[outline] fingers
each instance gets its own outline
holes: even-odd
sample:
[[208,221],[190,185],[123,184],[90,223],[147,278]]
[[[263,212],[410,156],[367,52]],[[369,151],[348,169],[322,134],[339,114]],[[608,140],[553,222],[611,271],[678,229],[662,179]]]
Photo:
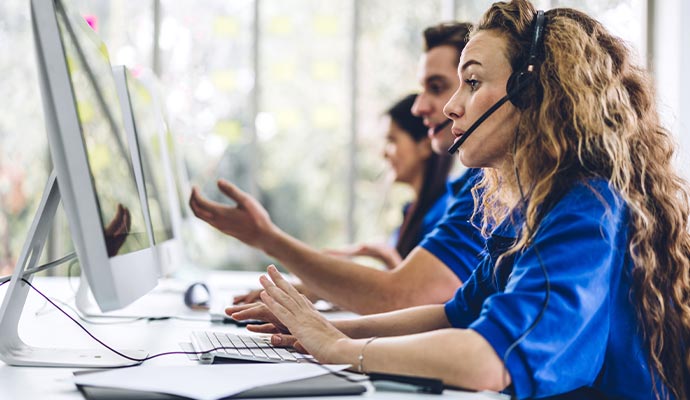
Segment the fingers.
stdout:
[[199,218],[206,221],[212,220],[214,216],[208,200],[204,199],[200,194],[197,187],[193,187],[191,197],[190,195],[189,205],[194,214]]
[[278,334],[282,331],[276,327],[274,323],[267,323],[265,324],[249,324],[246,326],[247,330],[258,333],[273,334]]
[[303,354],[308,354],[308,351],[303,347],[301,343],[296,337],[292,335],[282,334],[275,334],[271,336],[271,345],[278,347],[291,347]]
[[255,303],[246,303],[246,304],[230,306],[225,308],[225,312],[228,316],[229,315],[246,310],[259,306],[259,304]]
[[219,179],[217,182],[217,185],[220,191],[240,205],[244,205],[249,197],[250,196],[238,188],[238,187],[231,183],[223,179]]
[[293,285],[288,282],[277,269],[274,265],[270,265],[267,269],[268,273],[275,285],[281,289],[295,301],[302,300],[303,296],[295,289]]
[[126,230],[128,233],[131,228],[131,223],[132,217],[131,219],[131,214],[128,208],[125,207],[124,210],[124,217]]
[[[290,306],[286,307],[280,302],[290,302],[291,300],[286,294],[273,285],[269,290],[269,288],[261,293],[261,298],[266,305],[282,324],[289,326],[289,324],[285,321],[293,315],[291,307],[295,307],[294,303]],[[266,282],[269,278],[262,277]],[[280,301],[276,300],[276,297],[280,299]]]
[[264,321],[268,319],[267,312],[263,309],[259,307],[254,307],[249,309],[233,312],[229,315],[234,319],[239,321],[248,320],[260,320]]
[[300,353],[304,354],[308,354],[308,351],[302,346],[301,342],[299,342],[298,340],[291,346]]
[[260,294],[262,290],[253,290],[245,294],[236,296],[233,299],[233,304],[252,303],[259,301],[260,301]]
[[279,334],[275,334],[271,336],[271,344],[278,347],[293,347],[299,341],[295,337],[291,335]]

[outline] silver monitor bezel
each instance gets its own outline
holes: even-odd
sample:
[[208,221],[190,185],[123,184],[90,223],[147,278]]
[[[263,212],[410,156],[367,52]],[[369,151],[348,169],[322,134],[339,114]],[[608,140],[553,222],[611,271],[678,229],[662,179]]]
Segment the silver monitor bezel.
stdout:
[[33,26],[37,51],[37,60],[49,146],[64,207],[75,247],[85,276],[101,311],[110,311],[124,307],[147,293],[157,285],[158,277],[154,251],[151,247],[125,254],[108,257],[101,217],[82,136],[73,89],[65,58],[65,53],[60,34],[57,18],[56,0],[32,0]]

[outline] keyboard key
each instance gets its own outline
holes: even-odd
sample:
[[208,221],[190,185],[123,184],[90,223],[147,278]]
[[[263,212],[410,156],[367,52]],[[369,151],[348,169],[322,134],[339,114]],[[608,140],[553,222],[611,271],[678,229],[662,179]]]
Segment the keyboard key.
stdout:
[[289,361],[295,361],[297,360],[295,356],[290,352],[284,348],[274,347],[274,349],[279,356],[284,360]]
[[[267,362],[297,361],[298,357],[286,349],[272,346],[268,337],[262,336],[252,336],[218,332],[209,332],[197,331],[192,334],[194,344],[197,348],[197,351],[202,351],[209,350],[213,348],[222,348],[213,353],[220,357],[231,357],[235,356],[241,359],[253,360]],[[210,362],[214,358],[211,354],[199,357]]]
[[206,332],[196,332],[196,337],[199,342],[200,347],[199,351],[204,352],[213,349],[214,347],[211,341],[210,341]]
[[223,347],[225,347],[225,351],[227,354],[234,355],[239,355],[240,353],[239,352],[232,343],[226,334],[220,333],[215,333],[216,338],[217,338]]
[[245,336],[240,336],[240,338],[250,350],[255,357],[262,358],[268,358],[262,350],[258,348],[260,346],[255,342],[254,342],[253,338]]
[[226,350],[222,349],[223,346],[216,336],[213,332],[208,332],[208,337],[209,339],[212,344],[213,348],[218,348],[217,352],[224,353],[226,353]]

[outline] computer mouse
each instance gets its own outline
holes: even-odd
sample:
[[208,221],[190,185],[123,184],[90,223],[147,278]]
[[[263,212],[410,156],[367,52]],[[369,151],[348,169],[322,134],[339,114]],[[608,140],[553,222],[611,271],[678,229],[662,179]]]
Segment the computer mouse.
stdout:
[[188,287],[185,291],[184,296],[184,302],[186,306],[194,310],[209,310],[211,301],[211,296],[210,291],[208,287],[205,283],[201,282],[195,282]]

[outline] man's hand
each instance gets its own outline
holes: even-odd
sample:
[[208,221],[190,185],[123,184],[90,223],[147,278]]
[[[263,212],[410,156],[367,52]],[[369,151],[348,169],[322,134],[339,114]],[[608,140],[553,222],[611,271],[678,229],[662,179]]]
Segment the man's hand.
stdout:
[[115,215],[104,229],[104,233],[106,245],[107,253],[109,257],[116,255],[126,240],[130,231],[131,225],[131,215],[129,210],[121,204],[118,204]]
[[221,192],[238,204],[234,207],[225,205],[207,199],[201,195],[197,187],[193,187],[189,202],[190,207],[196,216],[222,232],[239,240],[248,245],[261,249],[262,240],[274,227],[267,212],[258,201],[232,184],[222,179],[217,184]]

